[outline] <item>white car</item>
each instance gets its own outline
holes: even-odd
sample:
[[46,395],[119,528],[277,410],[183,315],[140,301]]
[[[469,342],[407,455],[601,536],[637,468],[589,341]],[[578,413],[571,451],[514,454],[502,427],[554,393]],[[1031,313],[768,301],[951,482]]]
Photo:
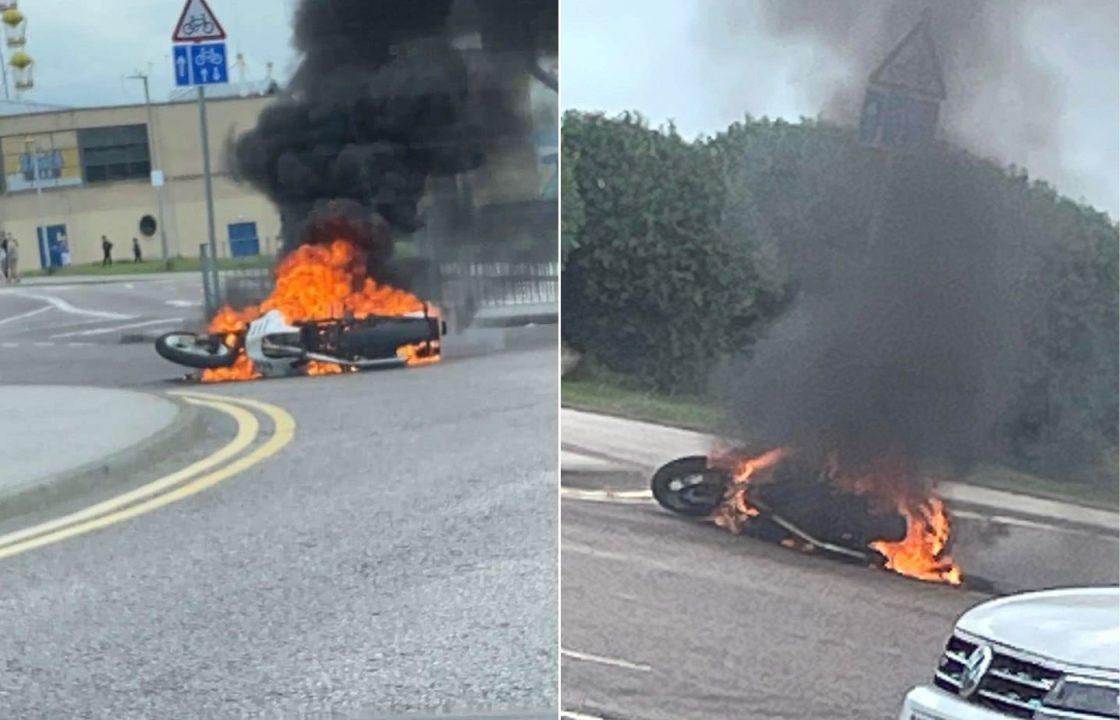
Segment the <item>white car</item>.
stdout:
[[1120,716],[1120,587],[1096,587],[1032,592],[989,601],[970,609],[960,617],[935,671],[932,685],[913,688],[906,696],[899,720],[1005,720],[1011,718],[1098,720]]

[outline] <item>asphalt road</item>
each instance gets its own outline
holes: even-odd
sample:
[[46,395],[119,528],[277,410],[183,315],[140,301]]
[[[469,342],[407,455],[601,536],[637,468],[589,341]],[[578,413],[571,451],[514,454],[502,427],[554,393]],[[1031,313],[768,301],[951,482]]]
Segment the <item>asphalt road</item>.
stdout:
[[[295,439],[279,453],[199,494],[105,529],[0,560],[0,717],[289,717],[333,713],[356,717],[389,712],[464,712],[545,709],[556,706],[556,349],[544,349],[449,360],[429,367],[348,375],[206,386],[204,392],[268,401],[287,410],[296,420]],[[173,327],[200,315],[195,275],[155,281],[0,290],[0,403],[4,384],[52,382],[128,387],[157,392],[182,387],[179,368],[157,357],[150,344],[119,344],[122,332]]]
[[[954,554],[967,575],[978,579],[971,589],[933,584],[729,534],[710,525],[670,514],[642,496],[649,473],[634,462],[645,447],[652,465],[663,461],[673,438],[651,435],[591,434],[564,421],[563,439],[578,436],[591,447],[564,446],[562,490],[562,708],[576,718],[639,720],[726,718],[896,718],[905,692],[914,685],[927,683],[957,615],[994,594],[1072,584],[1116,584],[1119,546],[1115,535],[965,512],[956,514]],[[613,490],[613,498],[602,497],[604,487]]]

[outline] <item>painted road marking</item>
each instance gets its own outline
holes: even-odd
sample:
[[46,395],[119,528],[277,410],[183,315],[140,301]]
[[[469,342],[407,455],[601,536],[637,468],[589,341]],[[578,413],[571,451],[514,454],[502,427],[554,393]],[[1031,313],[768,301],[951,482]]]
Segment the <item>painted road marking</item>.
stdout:
[[563,498],[597,502],[609,502],[623,504],[643,504],[654,502],[652,493],[649,489],[635,490],[585,489],[561,486],[560,493]]
[[17,348],[19,347],[19,343],[11,342],[5,342],[1,345],[6,348]]
[[70,337],[89,336],[112,333],[121,330],[164,324],[179,324],[183,322],[183,318],[165,318],[160,319],[131,323],[104,328],[98,328],[89,330],[75,331],[52,335],[51,339],[58,339]]
[[[278,452],[294,438],[295,421],[286,411],[279,407],[262,402],[230,397],[183,392],[171,392],[190,403],[212,407],[233,416],[239,429],[234,441],[210,456],[182,470],[112,499],[73,514],[84,516],[76,521],[69,516],[0,537],[0,559],[102,528],[159,508],[198,493],[246,469]],[[205,471],[234,455],[255,439],[259,431],[259,421],[237,405],[248,405],[269,416],[274,425],[272,436],[252,451],[215,470]],[[204,473],[166,492],[160,492],[200,472]],[[52,531],[47,524],[60,528]],[[149,499],[129,504],[144,497]],[[16,535],[30,539],[20,540]],[[122,509],[112,509],[128,504]]]
[[44,301],[61,311],[72,314],[109,319],[126,320],[134,319],[136,316],[105,311],[101,311],[79,308],[60,298],[50,295],[44,295],[28,292],[23,289],[8,290],[13,294]]
[[37,347],[53,347],[55,343],[49,342],[33,342],[32,344]]
[[33,316],[49,310],[52,307],[49,305],[45,305],[30,311],[17,315],[5,318],[0,320],[0,325]]
[[624,660],[570,650],[561,648],[560,653],[562,657],[567,657],[574,660],[596,663],[641,672],[649,672],[652,670],[651,666],[632,662]]
[[560,713],[560,718],[570,720],[605,720],[603,717],[572,711],[566,710],[562,710]]
[[25,529],[0,536],[0,551],[8,545],[90,519],[157,494],[234,456],[250,445],[259,432],[259,422],[251,413],[238,407],[223,408],[211,405],[232,416],[238,427],[235,437],[232,441],[210,455],[184,468],[145,485],[73,513]]
[[184,300],[168,300],[164,302],[169,306],[180,307],[188,307],[201,306],[202,303],[198,301]]

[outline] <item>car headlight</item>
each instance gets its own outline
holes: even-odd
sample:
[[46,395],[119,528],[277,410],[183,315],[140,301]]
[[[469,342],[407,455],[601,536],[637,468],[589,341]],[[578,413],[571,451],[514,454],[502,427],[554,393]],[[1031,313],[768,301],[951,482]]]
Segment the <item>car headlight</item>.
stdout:
[[1044,706],[1035,717],[1054,717],[1046,714],[1046,708],[1075,712],[1085,713],[1108,718],[1120,718],[1120,690],[1114,682],[1100,679],[1067,675],[1062,677],[1046,696],[1043,702]]

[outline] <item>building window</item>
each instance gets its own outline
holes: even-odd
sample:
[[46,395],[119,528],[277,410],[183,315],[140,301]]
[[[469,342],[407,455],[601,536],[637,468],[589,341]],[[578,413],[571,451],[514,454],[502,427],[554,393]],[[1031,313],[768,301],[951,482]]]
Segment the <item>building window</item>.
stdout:
[[150,177],[150,162],[146,127],[142,125],[80,129],[78,135],[83,176],[86,183]]

